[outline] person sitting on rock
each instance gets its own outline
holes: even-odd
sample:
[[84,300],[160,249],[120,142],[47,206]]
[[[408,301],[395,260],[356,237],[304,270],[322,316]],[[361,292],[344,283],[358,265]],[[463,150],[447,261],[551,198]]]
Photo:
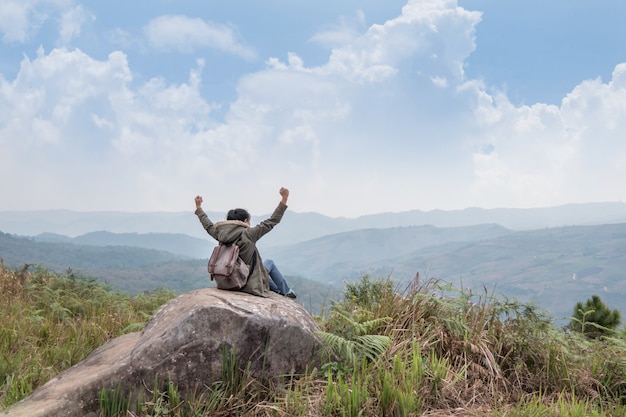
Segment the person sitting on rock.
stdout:
[[230,243],[238,241],[239,255],[244,262],[250,266],[250,273],[247,284],[240,290],[255,295],[265,297],[269,297],[269,290],[273,291],[291,298],[296,298],[296,294],[290,289],[282,275],[271,260],[263,261],[256,246],[256,242],[280,222],[287,208],[287,202],[290,191],[282,186],[279,191],[281,200],[270,217],[255,226],[250,226],[250,214],[244,209],[238,208],[229,210],[226,221],[214,223],[210,220],[202,208],[203,198],[199,195],[195,197],[196,208],[195,213],[207,233],[219,242],[225,242]]

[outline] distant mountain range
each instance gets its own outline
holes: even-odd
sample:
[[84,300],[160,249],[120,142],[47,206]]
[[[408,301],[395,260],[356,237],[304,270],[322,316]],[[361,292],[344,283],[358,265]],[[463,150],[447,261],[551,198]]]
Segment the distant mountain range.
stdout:
[[[296,213],[288,210],[281,224],[260,242],[265,247],[295,244],[331,234],[363,229],[429,225],[441,228],[485,224],[497,224],[513,231],[563,226],[626,223],[626,203],[603,203],[573,204],[555,207],[522,209],[507,208],[499,209],[468,208],[463,210],[445,211],[441,210],[425,211],[415,210],[406,212],[373,214],[354,218],[329,217],[316,213]],[[45,210],[41,211],[0,211],[0,231],[23,236],[34,236],[48,232],[73,237],[97,231],[106,231],[114,233],[170,233],[183,234],[204,239],[209,238],[191,210],[187,212],[156,212],[140,213],[118,212],[78,212],[63,210]],[[226,213],[206,212],[213,221],[223,220]],[[252,224],[267,218],[269,214],[255,216],[253,212]]]
[[[528,302],[535,302],[558,318],[570,315],[574,304],[597,293],[611,307],[626,312],[626,205],[621,203],[598,203],[541,209],[502,209],[392,213],[360,217],[356,219],[332,218],[313,213],[287,213],[281,224],[258,243],[263,257],[272,258],[315,308],[321,305],[325,296],[342,288],[343,283],[368,274],[374,278],[390,276],[402,288],[419,273],[421,279],[436,278],[479,291],[487,291]],[[208,285],[206,259],[215,244],[202,228],[193,213],[79,213],[54,211],[50,212],[0,212],[0,231],[9,232],[0,234],[0,256],[6,264],[17,267],[26,263],[39,264],[61,271],[71,268],[106,280],[114,286],[134,293],[161,286],[182,292]],[[94,228],[82,234],[62,233],[69,231],[81,231]],[[33,233],[19,236],[19,230],[29,230]],[[209,213],[217,222],[221,215]]]
[[525,302],[535,302],[557,317],[569,316],[576,301],[583,301],[596,293],[611,306],[626,314],[626,223],[605,225],[560,227],[516,232],[493,225],[486,225],[452,228],[418,227],[383,229],[370,229],[337,234],[294,245],[287,248],[266,250],[266,255],[274,257],[286,273],[297,271],[308,278],[336,284],[368,274],[373,277],[391,277],[404,288],[419,273],[421,279],[436,278],[481,292],[485,289],[490,293],[501,294]]

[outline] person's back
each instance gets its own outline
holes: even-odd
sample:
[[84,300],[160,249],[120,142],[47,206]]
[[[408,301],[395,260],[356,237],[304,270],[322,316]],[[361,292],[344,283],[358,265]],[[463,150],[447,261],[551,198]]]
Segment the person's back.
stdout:
[[[250,227],[250,214],[244,209],[233,209],[228,212],[226,221],[213,223],[202,209],[203,200],[201,196],[195,196],[196,211],[195,212],[205,230],[220,243],[229,244],[237,241],[240,249],[239,255],[244,262],[250,266],[250,274],[246,285],[240,290],[248,293],[265,297],[269,296],[270,284],[270,276],[256,247],[256,242],[280,222],[286,210],[289,193],[288,189],[281,187],[279,191],[281,200],[271,216],[257,225]],[[295,299],[295,293],[288,295]]]

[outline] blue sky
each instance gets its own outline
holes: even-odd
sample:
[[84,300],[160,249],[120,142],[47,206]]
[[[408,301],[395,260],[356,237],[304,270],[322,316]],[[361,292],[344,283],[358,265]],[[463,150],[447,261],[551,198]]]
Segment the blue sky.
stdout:
[[338,2],[155,0],[84,2],[72,0],[0,0],[0,179],[3,183],[0,210],[68,209],[82,211],[177,211],[193,209],[193,196],[202,194],[207,209],[221,211],[240,205],[256,213],[269,213],[279,199],[278,188],[283,185],[291,189],[290,210],[353,217],[371,213],[475,207],[539,207],[595,201],[624,201],[626,193],[626,77],[626,2],[461,0],[349,0]]

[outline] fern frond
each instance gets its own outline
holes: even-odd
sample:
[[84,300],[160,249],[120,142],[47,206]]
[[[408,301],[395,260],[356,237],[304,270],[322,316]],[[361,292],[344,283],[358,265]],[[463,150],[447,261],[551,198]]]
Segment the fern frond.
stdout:
[[355,352],[356,342],[346,339],[338,335],[330,333],[324,332],[316,332],[316,335],[320,336],[325,345],[334,353],[338,356],[344,358],[348,361],[353,363],[357,361],[357,356]]
[[393,320],[389,317],[382,317],[360,323],[356,323],[355,329],[357,330],[357,335],[360,336],[366,335],[370,333],[383,324],[391,322]]
[[349,325],[354,328],[358,328],[360,323],[354,320],[349,313],[339,309],[338,309],[333,312]]
[[360,353],[365,356],[370,360],[374,360],[384,353],[391,343],[391,338],[381,335],[363,335],[357,337],[355,341],[357,346]]

